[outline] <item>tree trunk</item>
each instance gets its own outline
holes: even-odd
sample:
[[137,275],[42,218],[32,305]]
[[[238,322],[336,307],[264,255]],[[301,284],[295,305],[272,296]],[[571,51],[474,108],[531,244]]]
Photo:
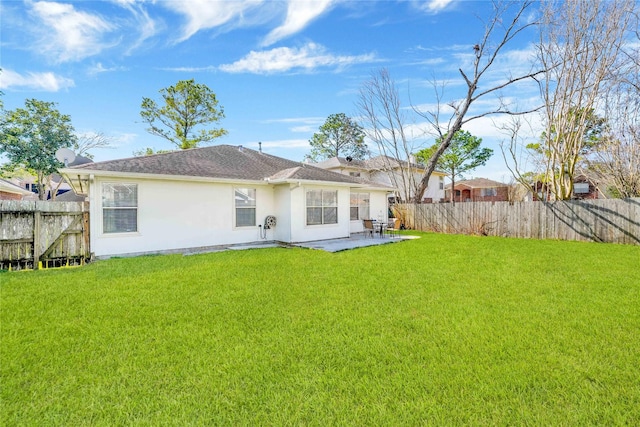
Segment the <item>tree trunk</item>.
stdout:
[[455,206],[455,178],[453,174],[452,175],[451,189],[450,200],[453,206]]

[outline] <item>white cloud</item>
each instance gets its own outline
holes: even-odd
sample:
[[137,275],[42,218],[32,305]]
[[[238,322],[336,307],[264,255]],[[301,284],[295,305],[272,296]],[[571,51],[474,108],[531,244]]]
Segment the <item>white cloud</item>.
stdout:
[[117,148],[126,147],[131,145],[138,139],[138,135],[134,133],[116,133],[109,135],[110,143],[110,148]]
[[204,67],[177,67],[159,68],[164,71],[175,72],[187,73],[204,72],[213,72],[217,70],[218,69],[214,66],[208,66]]
[[113,26],[98,16],[76,10],[73,5],[44,1],[31,4],[31,12],[42,22],[43,28],[41,28],[43,34],[38,46],[41,53],[54,58],[54,62],[76,61],[98,53],[106,47],[103,38],[104,34],[113,30]]
[[288,128],[290,132],[295,133],[302,133],[311,134],[317,131],[319,126],[326,120],[326,118],[320,117],[300,117],[296,118],[290,118],[276,119],[264,120],[260,123],[271,124],[276,123],[289,124],[293,125]]
[[52,92],[56,92],[71,87],[75,85],[73,80],[59,76],[51,72],[29,72],[25,76],[8,69],[3,69],[0,75],[0,89],[23,89]]
[[308,125],[305,125],[301,126],[295,126],[290,128],[290,131],[296,133],[313,133],[317,131],[319,127],[315,126]]
[[294,70],[301,70],[312,71],[317,68],[324,67],[340,68],[355,64],[377,62],[375,54],[368,54],[356,56],[337,56],[327,52],[323,46],[313,43],[309,43],[301,48],[282,47],[266,51],[252,51],[243,58],[231,64],[220,65],[219,70],[231,73],[240,73],[269,74]]
[[[308,139],[287,139],[283,140],[262,141],[262,149],[272,149],[283,148],[288,149],[301,148],[305,148],[305,149],[309,147],[309,143]],[[251,146],[258,146],[257,142],[252,144],[248,144]]]
[[427,2],[420,8],[434,14],[443,10],[452,3],[453,3],[453,0],[431,0]]
[[215,28],[227,24],[235,26],[242,26],[244,23],[245,14],[249,12],[262,4],[263,0],[244,0],[222,1],[198,0],[173,0],[159,3],[165,7],[178,13],[183,15],[187,18],[187,22],[183,29],[181,34],[177,41],[181,42],[188,39],[200,30]]
[[433,58],[429,58],[415,62],[414,65],[429,66],[434,66],[442,64],[446,62],[445,58],[440,57],[437,57]]
[[284,23],[270,32],[265,38],[262,44],[264,46],[269,46],[284,38],[296,33],[303,29],[316,18],[329,11],[334,1],[332,0],[318,0],[310,1],[288,0],[287,5],[287,15]]
[[102,73],[109,72],[124,71],[127,69],[124,67],[105,67],[102,63],[98,62],[88,68],[87,72],[90,76],[94,76]]
[[128,49],[126,53],[129,54],[139,47],[148,39],[155,35],[158,30],[156,22],[149,15],[142,5],[137,4],[135,0],[113,0],[118,4],[130,12],[136,22],[132,26],[139,32],[138,37],[132,45]]
[[[173,0],[158,3],[166,8],[184,16],[187,20],[176,41],[183,42],[202,30],[217,28],[222,31],[226,31],[237,28],[263,25],[271,22],[281,14],[283,5],[287,7],[286,16],[283,23],[268,33],[261,45],[267,46],[302,30],[312,21],[331,9],[336,0],[288,0],[281,2],[254,0],[215,1],[207,0]],[[127,0],[115,0],[119,3],[130,7],[131,3]]]

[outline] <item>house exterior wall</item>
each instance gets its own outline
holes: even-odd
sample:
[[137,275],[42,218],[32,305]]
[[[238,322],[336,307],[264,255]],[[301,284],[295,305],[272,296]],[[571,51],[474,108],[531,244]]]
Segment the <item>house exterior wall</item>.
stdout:
[[288,184],[284,185],[279,185],[274,188],[274,214],[277,220],[277,226],[272,230],[268,230],[266,234],[266,240],[273,240],[285,242],[290,242],[292,233],[291,228],[292,227],[290,214],[291,210],[291,198],[292,186]]
[[[361,231],[350,219],[350,187],[328,184],[321,185],[267,184],[243,184],[160,180],[95,177],[90,185],[90,201],[91,219],[90,223],[92,252],[99,257],[118,255],[146,253],[222,245],[240,244],[264,241],[278,241],[290,243],[349,237],[350,233]],[[103,233],[102,187],[103,183],[118,183],[137,184],[138,205],[137,210],[137,231],[128,233]],[[338,190],[338,224],[306,225],[306,193],[308,189]],[[235,227],[235,190],[239,187],[256,188],[256,225],[248,227]],[[371,191],[371,213],[383,212],[386,218],[386,190]],[[278,225],[268,230],[262,229],[266,215],[275,215]]]
[[[386,192],[370,192],[370,191],[357,189],[351,191],[358,192],[369,192],[370,194],[370,218],[366,219],[376,219],[380,218],[384,221],[388,221],[388,200]],[[362,219],[358,220],[350,220],[350,233],[358,233],[363,232],[364,229]],[[349,212],[349,220],[350,218],[350,210]]]
[[22,200],[23,196],[20,194],[9,192],[7,192],[0,190],[0,200]]
[[[496,196],[483,196],[482,188],[470,188],[463,186],[457,187],[454,189],[460,192],[459,194],[454,194],[454,198],[455,202],[465,202],[469,201],[474,202],[480,202],[485,201],[490,202],[509,201],[509,186],[500,187],[496,187]],[[450,201],[449,191],[447,191],[446,200]]]
[[[291,243],[319,240],[350,237],[349,223],[350,189],[347,187],[341,187],[333,186],[328,183],[325,185],[302,185],[292,189],[291,194],[292,198],[291,211]],[[338,190],[338,224],[306,225],[306,192],[311,189],[334,190]]]
[[[368,171],[358,168],[353,168],[341,166],[326,168],[328,170],[346,175],[348,175],[352,172],[359,172],[361,178],[392,187],[398,186],[399,193],[402,197],[405,193],[403,185],[402,174],[400,170],[395,170],[390,172],[379,170],[372,170]],[[438,202],[445,198],[444,188],[440,189],[440,177],[445,178],[439,173],[432,173],[428,186],[423,196],[423,201],[428,202]],[[416,185],[421,181],[423,175],[422,171],[413,172],[413,179]],[[413,196],[413,191],[410,191],[411,196]],[[444,180],[442,182],[444,187]]]
[[[404,195],[404,190],[401,172],[392,172],[378,171],[371,174],[371,180],[388,186],[395,187],[397,182],[399,193],[401,197]],[[439,202],[444,199],[445,193],[443,188],[440,188],[440,179],[441,175],[433,173],[430,177],[427,189],[423,195],[423,201],[428,202]],[[415,185],[419,184],[423,176],[422,173],[417,172],[412,174]],[[392,183],[391,175],[397,181]],[[414,192],[410,190],[410,194],[413,198]],[[444,188],[444,181],[442,181],[443,186]],[[410,182],[409,185],[413,185]]]
[[[428,186],[423,196],[423,201],[428,202],[437,203],[444,200],[445,195],[444,188],[444,176],[440,175],[432,174],[429,179]],[[420,175],[419,180],[423,177]]]
[[[262,224],[266,216],[275,214],[273,186],[238,185],[197,182],[164,181],[137,179],[96,178],[91,185],[90,193],[92,249],[97,256],[137,253],[252,242],[260,241],[260,230],[257,224]],[[137,233],[103,233],[102,183],[130,183],[138,185]],[[234,227],[234,187],[256,187],[256,227]]]

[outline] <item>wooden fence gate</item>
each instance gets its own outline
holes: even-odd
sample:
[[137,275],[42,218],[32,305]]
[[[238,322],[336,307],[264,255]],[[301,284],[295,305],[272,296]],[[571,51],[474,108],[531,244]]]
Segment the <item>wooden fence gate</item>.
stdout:
[[0,270],[16,270],[45,268],[84,264],[90,257],[89,218],[88,202],[11,201],[0,200]]

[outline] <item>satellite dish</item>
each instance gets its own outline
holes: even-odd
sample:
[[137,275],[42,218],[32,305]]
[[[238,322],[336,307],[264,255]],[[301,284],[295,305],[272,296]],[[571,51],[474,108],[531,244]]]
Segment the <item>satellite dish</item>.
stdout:
[[71,150],[67,148],[61,148],[56,151],[55,156],[58,161],[62,162],[65,166],[66,167],[70,163],[74,161],[76,157],[75,153]]

